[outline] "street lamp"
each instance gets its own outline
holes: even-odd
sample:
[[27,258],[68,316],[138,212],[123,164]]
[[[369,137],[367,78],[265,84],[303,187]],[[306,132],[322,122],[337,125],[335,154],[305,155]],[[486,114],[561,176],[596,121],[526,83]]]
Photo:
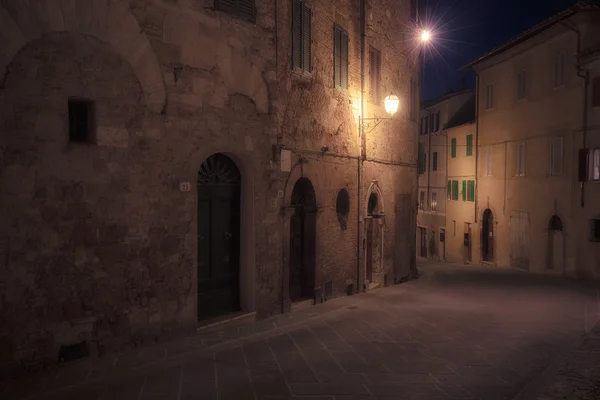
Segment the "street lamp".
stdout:
[[431,32],[425,29],[423,31],[422,29],[420,36],[421,42],[427,42],[429,41],[431,37]]
[[363,118],[361,114],[359,114],[359,126],[363,133],[370,133],[378,125],[384,120],[390,120],[392,115],[396,113],[398,109],[400,100],[397,95],[391,94],[384,99],[384,107],[386,111],[391,117],[383,117]]

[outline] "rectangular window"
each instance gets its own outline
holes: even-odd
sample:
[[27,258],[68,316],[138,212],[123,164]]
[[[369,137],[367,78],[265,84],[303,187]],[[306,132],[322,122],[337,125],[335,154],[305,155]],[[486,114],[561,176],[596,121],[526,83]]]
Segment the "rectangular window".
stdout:
[[556,137],[552,138],[550,156],[551,165],[550,166],[550,175],[558,175],[562,174],[563,166],[563,137]]
[[438,110],[435,114],[435,130],[436,132],[439,131],[440,127],[440,113]]
[[590,175],[591,179],[596,181],[600,180],[600,148],[595,148],[594,150],[593,148],[591,155],[592,155],[591,160],[591,171]]
[[472,156],[472,155],[473,147],[472,149],[473,143],[473,136],[472,134],[468,134],[466,138],[466,156]]
[[430,122],[430,126],[429,129],[431,133],[435,132],[435,113],[431,113],[429,117]]
[[600,75],[599,77],[595,77],[592,82],[592,107],[596,107],[600,106]]
[[236,17],[247,21],[254,22],[255,20],[255,7],[254,0],[215,0],[215,9],[229,14]]
[[292,68],[298,70],[308,72],[312,72],[312,55],[311,51],[312,29],[311,23],[312,17],[311,9],[307,6],[305,2],[301,0],[293,0],[292,13]]
[[427,162],[426,158],[426,153],[423,151],[422,151],[419,156],[418,171],[419,174],[422,174],[426,172],[426,162]]
[[526,72],[527,71],[523,70],[517,73],[517,85],[516,89],[517,97],[518,100],[524,99],[526,96]]
[[492,156],[493,154],[492,147],[486,147],[484,151],[484,176],[492,176]]
[[452,197],[452,181],[449,180],[447,183],[447,199],[451,199]]
[[437,171],[438,169],[438,154],[437,152],[433,152],[432,165],[432,171]]
[[470,180],[468,181],[467,182],[467,201],[474,202],[475,194],[475,182],[474,180]]
[[349,41],[348,34],[344,29],[337,25],[335,25],[334,30],[334,84],[337,89],[346,90],[348,89],[348,66],[349,62],[348,53],[348,43]]
[[370,70],[369,75],[370,101],[374,104],[379,105],[381,101],[380,85],[381,73],[381,55],[380,51],[370,46],[369,53]]
[[437,210],[437,192],[432,192],[431,195],[431,211],[436,212]]
[[525,143],[521,142],[523,143],[518,143],[516,147],[516,170],[515,175],[518,176],[524,176],[525,174]]
[[90,100],[71,98],[68,101],[69,133],[69,141],[77,143],[90,142],[94,139],[94,103]]
[[486,90],[486,110],[489,110],[494,108],[494,84],[492,83],[487,85]]
[[424,130],[423,134],[425,134],[429,133],[429,120],[427,116],[423,118],[423,122]]
[[459,184],[458,180],[453,180],[452,183],[452,200],[458,200],[459,194]]
[[456,138],[452,138],[451,141],[451,158],[456,158]]
[[590,241],[593,242],[600,242],[600,219],[596,218],[590,220]]
[[461,193],[462,197],[462,201],[466,201],[467,199],[467,181],[463,180],[462,183],[462,189]]
[[558,88],[564,85],[565,74],[565,70],[566,54],[562,53],[555,56],[553,62],[553,87]]
[[424,210],[425,208],[425,193],[424,191],[420,191],[419,204],[419,209]]

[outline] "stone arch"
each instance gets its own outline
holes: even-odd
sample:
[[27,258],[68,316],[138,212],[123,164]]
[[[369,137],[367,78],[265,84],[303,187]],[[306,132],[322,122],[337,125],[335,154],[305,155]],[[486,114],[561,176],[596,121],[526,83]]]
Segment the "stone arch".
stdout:
[[383,193],[377,181],[373,181],[368,188],[365,204],[364,229],[365,246],[364,257],[364,279],[366,290],[379,285],[383,285],[385,279],[383,267],[384,259],[384,233],[385,205]]
[[[192,184],[192,191],[197,192],[197,178],[199,169],[205,160],[214,154],[219,153],[231,159],[238,169],[241,175],[240,212],[240,230],[241,234],[239,247],[240,251],[239,276],[240,307],[243,312],[256,312],[256,305],[255,294],[256,282],[254,212],[254,170],[251,158],[245,155],[240,155],[236,150],[235,145],[216,148],[204,149],[200,152],[192,154],[190,161],[190,180]],[[190,222],[190,230],[193,236],[193,243],[197,243],[198,223],[197,196],[189,196],[190,200],[187,206],[193,213],[194,217]]]
[[8,66],[17,53],[30,42],[52,32],[72,32],[93,36],[109,44],[128,62],[139,81],[145,96],[146,105],[152,112],[161,113],[166,105],[166,89],[158,61],[148,39],[135,18],[129,11],[125,3],[114,0],[72,1],[66,0],[50,0],[31,2],[20,0],[5,0],[0,7],[0,40],[3,44],[3,50],[0,54],[0,88],[4,84]]
[[369,215],[369,200],[373,193],[377,198],[377,205],[379,213],[382,214],[385,212],[385,208],[384,197],[381,189],[378,182],[374,180],[370,185],[367,191],[366,199],[365,204],[365,215]]
[[269,113],[269,93],[267,85],[258,67],[249,60],[247,56],[238,51],[234,51],[230,58],[224,58],[219,61],[219,68],[229,95],[240,94],[247,96],[253,101],[259,113]]

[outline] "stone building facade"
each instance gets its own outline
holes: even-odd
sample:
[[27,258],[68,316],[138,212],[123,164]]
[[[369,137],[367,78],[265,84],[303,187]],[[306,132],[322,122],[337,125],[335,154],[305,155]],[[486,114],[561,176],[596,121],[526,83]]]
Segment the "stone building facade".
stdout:
[[513,266],[534,272],[575,277],[598,277],[600,273],[600,215],[597,208],[600,203],[600,175],[598,141],[600,102],[600,83],[598,67],[594,62],[600,43],[600,9],[592,2],[582,1],[527,30],[521,35],[491,51],[471,64],[478,76],[478,138],[476,216],[473,232],[474,259],[504,267]]
[[[0,4],[0,115],[0,363],[3,371],[54,363],[61,349],[85,341],[86,352],[101,354],[156,340],[166,334],[195,328],[200,321],[237,312],[256,313],[258,318],[289,311],[293,302],[315,297],[315,301],[401,281],[415,275],[415,245],[418,60],[407,55],[414,30],[409,2],[334,0],[224,1],[202,0],[99,0],[27,2],[8,0]],[[360,129],[359,117],[384,117],[382,98],[391,93],[400,97],[400,109],[393,117],[367,129]],[[361,47],[363,22],[365,42]]]
[[449,170],[448,135],[448,130],[462,124],[465,117],[465,111],[469,109],[469,103],[474,94],[472,90],[464,89],[456,92],[450,92],[440,97],[422,104],[420,113],[418,183],[417,248],[417,258],[435,260],[445,260],[447,253],[447,241],[448,234],[447,215],[450,198],[447,194],[447,182]]

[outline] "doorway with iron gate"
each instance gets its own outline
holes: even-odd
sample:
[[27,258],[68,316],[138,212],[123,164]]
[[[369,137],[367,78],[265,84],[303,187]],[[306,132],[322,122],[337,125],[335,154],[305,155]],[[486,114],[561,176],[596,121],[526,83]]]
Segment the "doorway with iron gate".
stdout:
[[483,214],[482,222],[481,241],[481,256],[483,262],[493,262],[494,256],[494,248],[493,244],[494,240],[494,220],[492,211],[490,209],[486,209]]
[[197,196],[197,240],[198,262],[197,272],[198,276],[198,301],[197,310],[198,320],[204,320],[239,311],[240,307],[240,216],[241,174],[235,163],[224,154],[216,153],[207,158],[201,165],[198,173]]
[[289,276],[290,300],[296,302],[312,298],[314,294],[316,271],[316,226],[317,206],[314,188],[310,180],[304,177],[299,179],[294,186],[291,197],[291,206],[295,209],[290,221],[290,272]]

